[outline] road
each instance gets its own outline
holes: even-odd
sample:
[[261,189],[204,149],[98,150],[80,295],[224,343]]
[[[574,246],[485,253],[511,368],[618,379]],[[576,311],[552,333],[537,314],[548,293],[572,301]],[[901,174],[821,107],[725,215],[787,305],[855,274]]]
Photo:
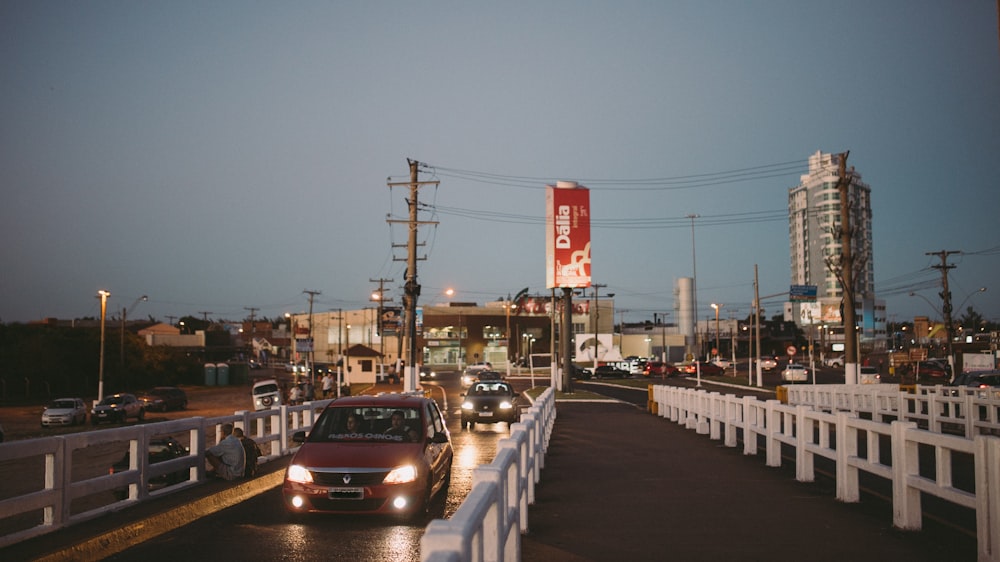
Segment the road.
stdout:
[[[425,528],[432,518],[450,518],[471,490],[473,468],[493,461],[498,441],[510,434],[506,424],[477,425],[473,431],[460,428],[461,387],[456,373],[439,373],[437,381],[421,383],[448,413],[448,424],[455,450],[451,484],[446,497],[436,497],[429,516],[411,521],[353,515],[314,515],[292,518],[286,514],[279,487],[250,500],[199,520],[113,556],[109,560],[171,560],[195,555],[200,559],[243,559],[310,560],[322,558],[369,560],[419,560],[419,544]],[[529,385],[528,381],[513,380],[515,388],[521,392]],[[529,403],[521,398],[522,407]]]

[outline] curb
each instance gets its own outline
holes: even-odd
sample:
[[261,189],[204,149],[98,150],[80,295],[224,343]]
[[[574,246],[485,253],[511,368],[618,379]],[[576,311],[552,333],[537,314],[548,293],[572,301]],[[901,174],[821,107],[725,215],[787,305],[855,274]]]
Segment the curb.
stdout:
[[232,487],[161,514],[155,515],[92,538],[52,554],[36,559],[44,562],[97,561],[130,548],[142,542],[171,531],[204,516],[217,512],[281,485],[284,477],[284,470],[278,470]]

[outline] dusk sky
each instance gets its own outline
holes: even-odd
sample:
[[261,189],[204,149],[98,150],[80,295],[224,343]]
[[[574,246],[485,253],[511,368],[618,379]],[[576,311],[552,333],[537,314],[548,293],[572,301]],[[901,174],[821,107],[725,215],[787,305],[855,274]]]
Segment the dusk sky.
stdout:
[[[207,316],[212,320],[279,316],[308,309],[306,290],[319,291],[313,310],[365,308],[378,278],[392,279],[386,295],[401,301],[407,229],[385,219],[406,219],[406,190],[386,186],[408,180],[407,157],[422,162],[420,179],[441,184],[420,189],[421,219],[439,224],[420,227],[420,304],[446,303],[445,288],[455,288],[455,301],[484,303],[527,289],[545,295],[544,185],[570,179],[591,188],[593,277],[626,321],[642,321],[674,308],[673,283],[697,270],[699,318],[711,316],[710,302],[723,303],[722,318],[748,316],[756,263],[763,295],[787,292],[790,284],[787,196],[815,152],[844,152],[872,191],[875,287],[892,322],[940,314],[940,261],[927,252],[961,251],[949,258],[953,305],[973,305],[985,318],[1000,321],[1000,51],[996,0],[770,1],[461,2],[37,1],[0,2],[0,223],[3,232],[0,322],[100,316],[98,289],[110,290],[109,315],[148,295],[129,318]],[[780,312],[782,297],[764,301],[767,317]]]

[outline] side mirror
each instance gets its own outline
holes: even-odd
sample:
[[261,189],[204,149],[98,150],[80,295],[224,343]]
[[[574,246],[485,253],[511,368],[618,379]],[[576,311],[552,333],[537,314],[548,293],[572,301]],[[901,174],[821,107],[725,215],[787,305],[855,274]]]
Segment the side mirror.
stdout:
[[437,432],[431,437],[431,442],[441,444],[448,442],[448,438],[446,434],[442,432]]
[[292,441],[295,443],[304,443],[306,439],[306,431],[296,431],[292,436]]

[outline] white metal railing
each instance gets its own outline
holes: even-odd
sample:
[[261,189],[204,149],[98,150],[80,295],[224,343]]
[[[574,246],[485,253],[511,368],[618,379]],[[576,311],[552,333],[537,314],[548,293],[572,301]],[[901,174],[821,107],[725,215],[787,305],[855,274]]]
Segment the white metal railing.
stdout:
[[522,414],[520,422],[512,425],[510,437],[499,441],[497,455],[490,464],[477,467],[473,472],[473,485],[469,494],[449,520],[437,519],[428,525],[421,540],[421,560],[437,562],[453,561],[474,562],[520,559],[521,534],[528,530],[528,506],[534,503],[534,486],[538,482],[556,415],[555,408],[554,391],[550,388],[541,394],[527,413]]
[[[29,478],[13,495],[0,494],[0,548],[111,512],[150,498],[182,490],[205,480],[204,451],[221,438],[221,424],[228,422],[240,427],[261,446],[263,454],[257,462],[264,463],[294,452],[298,446],[291,441],[293,431],[311,428],[319,412],[332,400],[322,400],[295,406],[282,406],[260,411],[240,411],[228,416],[206,418],[199,417],[26,440],[0,443],[0,462],[36,465],[42,468],[42,474],[37,480]],[[146,451],[152,438],[165,435],[179,436],[187,434],[189,455],[150,465]],[[90,474],[77,475],[87,471],[86,462],[94,463],[94,459],[77,452],[90,447],[120,450],[122,441],[129,454],[129,468],[111,475],[106,467],[90,467]],[[187,471],[185,481],[150,492],[145,484],[152,478]],[[75,500],[84,506],[74,513],[71,508]],[[109,492],[125,489],[122,499]],[[94,494],[102,494],[99,500],[93,500]]]
[[[764,443],[766,466],[781,466],[781,444],[794,448],[797,480],[814,481],[814,462],[817,455],[835,462],[836,494],[839,501],[856,502],[860,500],[859,473],[868,472],[892,481],[893,524],[902,530],[921,529],[921,492],[975,510],[979,560],[1000,561],[1000,437],[973,434],[972,438],[919,429],[916,422],[902,419],[915,413],[897,410],[891,423],[857,417],[860,410],[872,413],[890,409],[885,406],[893,401],[883,389],[836,388],[789,394],[789,401],[811,399],[827,408],[803,404],[783,404],[777,400],[760,401],[753,397],[724,396],[699,390],[657,385],[652,388],[658,415],[718,439],[724,433],[726,446],[737,446],[732,432],[743,430],[744,454],[757,454],[758,439]],[[994,397],[985,395],[972,398],[948,392],[941,401],[941,392],[916,392],[913,400],[896,391],[896,403],[917,411],[933,427],[946,419],[953,424],[975,410],[977,419],[993,420],[989,422],[971,422],[970,427],[989,429],[996,415],[980,412],[984,408],[1000,408]],[[974,465],[974,491],[958,489],[952,481],[952,458],[956,455],[966,455]],[[933,448],[935,473],[933,477],[920,474],[919,445]],[[881,462],[883,440],[889,442],[891,465]],[[858,444],[863,442],[865,446],[863,457]],[[880,385],[829,385],[868,387]]]

